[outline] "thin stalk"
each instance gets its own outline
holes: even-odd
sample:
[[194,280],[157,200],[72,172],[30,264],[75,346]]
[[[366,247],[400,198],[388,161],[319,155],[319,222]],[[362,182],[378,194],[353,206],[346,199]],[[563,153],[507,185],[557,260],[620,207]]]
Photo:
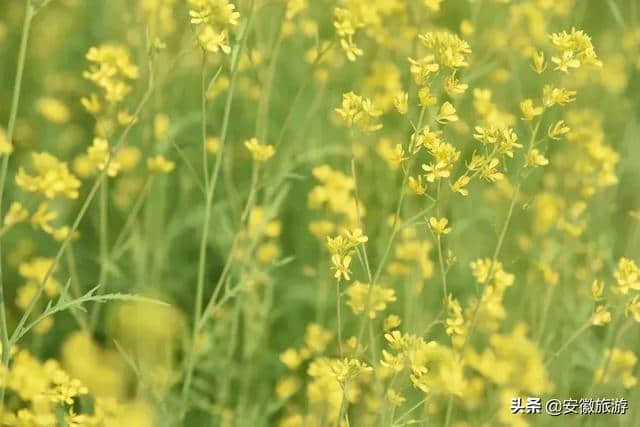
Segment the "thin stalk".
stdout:
[[[107,286],[108,274],[109,253],[108,236],[108,180],[104,180],[100,186],[99,213],[99,237],[100,259],[99,284],[104,290]],[[90,330],[95,330],[99,315],[101,304],[96,304],[92,312],[90,322]]]
[[340,279],[337,280],[336,287],[336,301],[337,323],[338,340],[340,356],[342,359],[343,355],[342,333],[341,331],[342,327],[341,316],[341,308],[340,285]]
[[[400,196],[395,212],[394,221],[392,227],[392,232],[386,246],[382,257],[374,275],[373,283],[377,282],[382,272],[399,228],[399,218],[406,194],[406,187],[412,163],[411,162],[404,172]],[[426,106],[421,109],[419,118],[419,122],[416,130],[420,132],[426,111]]]
[[202,159],[205,189],[208,189],[209,183],[208,161],[207,148],[207,137],[206,133],[207,123],[206,98],[207,84],[206,77],[207,52],[203,49],[202,65],[201,70],[201,126],[202,148]]
[[540,323],[537,334],[536,342],[540,343],[545,329],[548,317],[549,310],[551,306],[553,300],[553,296],[555,289],[555,285],[548,285],[547,284],[548,288],[545,294],[544,303],[541,314]]
[[253,205],[258,185],[259,169],[259,165],[257,161],[253,162],[252,172],[251,183],[247,202],[241,216],[241,224],[245,222],[250,212]]
[[[486,281],[488,284],[495,272],[495,266],[503,245],[506,234],[512,218],[514,209],[519,195],[522,183],[520,179],[524,168],[524,162],[517,174],[516,178],[518,181],[514,189],[507,215],[500,233],[493,255]],[[473,313],[472,320],[469,332],[465,338],[462,350],[465,350],[475,329],[478,313],[482,304],[482,300],[480,299]],[[534,146],[538,131],[540,126],[541,120],[539,120],[533,130],[524,160],[525,163],[529,153]]]
[[[66,259],[72,287],[74,293],[73,297],[78,298],[82,297],[82,294],[80,282],[77,270],[77,266],[72,244],[70,244],[65,250]],[[78,323],[82,330],[89,331],[89,325],[86,314],[84,312],[78,313],[72,310],[71,313]]]
[[[17,67],[13,90],[13,94],[7,130],[7,137],[10,145],[12,144],[17,116],[22,85],[22,81],[31,24],[34,15],[34,11],[30,0],[25,0],[24,18],[20,45],[17,62]],[[7,327],[6,314],[6,307],[4,297],[4,286],[2,272],[1,237],[0,240],[0,322],[2,346],[2,365],[4,370],[8,369],[10,358],[10,341]],[[2,215],[2,204],[10,154],[7,154],[3,156],[0,174],[0,218]],[[5,386],[4,381],[0,387],[0,410],[4,409]]]
[[249,16],[239,40],[232,54],[231,63],[231,80],[223,117],[220,140],[220,147],[211,176],[206,187],[207,191],[205,202],[205,210],[202,236],[201,236],[197,276],[195,306],[193,320],[193,332],[191,342],[191,348],[188,355],[185,379],[182,389],[180,418],[181,422],[186,415],[188,394],[190,389],[196,360],[196,346],[198,330],[202,314],[208,239],[212,210],[212,205],[220,172],[229,125],[231,108],[237,79],[239,59],[246,43],[247,36],[252,23],[255,9],[255,1],[252,1]]
[[437,237],[437,247],[439,263],[440,270],[441,274],[441,278],[443,289],[443,296],[445,303],[445,308],[448,300],[447,298],[448,294],[447,287],[447,282],[446,275],[447,277],[447,272],[445,268],[442,250],[441,237],[439,234]]
[[396,425],[402,420],[408,416],[416,409],[425,403],[431,396],[429,395],[423,399],[421,400],[407,411],[398,418],[392,422],[392,425]]
[[590,319],[573,333],[563,344],[545,363],[545,367],[547,367],[565,350],[583,333],[591,327],[592,325],[591,319]]
[[124,253],[126,248],[124,242],[129,231],[133,226],[138,215],[143,206],[145,200],[152,184],[154,175],[150,175],[146,180],[141,191],[137,198],[131,211],[128,216],[122,229],[116,239],[112,251],[112,258],[113,262],[119,259]]
[[345,418],[347,426],[349,426],[348,415],[346,412],[348,408],[348,399],[347,395],[348,387],[348,383],[345,383],[342,388],[343,394],[339,411],[339,415],[336,421],[336,427],[342,427],[342,419]]

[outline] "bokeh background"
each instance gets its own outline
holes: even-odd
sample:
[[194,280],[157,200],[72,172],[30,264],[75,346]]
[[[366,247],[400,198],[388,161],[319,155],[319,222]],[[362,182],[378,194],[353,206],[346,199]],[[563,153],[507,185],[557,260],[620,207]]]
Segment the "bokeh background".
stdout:
[[[340,0],[237,0],[86,0],[6,0],[0,4],[0,138],[11,130],[2,195],[2,217],[16,201],[29,213],[19,222],[4,221],[0,234],[7,339],[12,338],[3,368],[4,406],[1,425],[227,426],[420,425],[577,425],[639,425],[637,374],[640,269],[640,152],[639,137],[640,5],[636,0]],[[417,36],[436,31],[454,33],[469,43],[468,63],[454,74],[468,88],[458,95],[445,92],[444,80],[451,72],[444,64],[424,85],[416,84],[408,58],[422,58],[431,52]],[[449,190],[482,145],[474,137],[474,126],[511,127],[524,147],[500,161],[501,180],[473,179],[466,197]],[[626,398],[630,407],[626,415],[580,416],[510,415],[511,397],[569,398]],[[427,183],[427,196],[414,194],[406,179],[426,174],[420,165],[430,163],[427,149],[411,154],[412,134],[421,132],[418,121],[436,131],[460,153],[449,178]],[[529,97],[540,106],[545,83],[577,92],[576,101],[545,109],[536,142],[549,164],[523,169],[534,122],[522,120],[521,102]],[[551,34],[575,29],[588,33],[602,66],[583,65],[566,73],[554,69]],[[37,176],[34,153],[48,152],[67,166],[44,165],[42,170],[66,170],[80,182],[41,173],[50,188],[63,181],[78,190],[77,198],[27,189],[16,182],[21,169]],[[369,239],[352,247],[351,279],[336,282],[326,238],[359,228]],[[368,131],[349,126],[338,111],[349,91],[372,101],[382,129]],[[488,270],[514,276],[504,292],[488,291],[471,263],[495,257],[502,265]],[[104,76],[90,76],[92,65],[114,65],[123,97],[109,101]],[[13,102],[26,10],[32,10],[18,109]],[[100,154],[96,138],[119,150],[108,161],[119,165],[117,173],[102,173],[106,152]],[[435,121],[444,101],[453,104],[460,119],[447,125]],[[262,162],[244,143],[254,137],[276,154]],[[203,44],[202,33],[209,23],[224,34],[220,47]],[[559,141],[547,139],[547,128],[562,119],[572,130]],[[452,231],[440,237],[428,226],[429,217],[447,217]],[[395,330],[414,336],[399,354],[387,336]],[[343,47],[350,26],[361,54],[351,58]],[[378,302],[370,319],[355,307],[372,296]],[[376,283],[386,295],[356,287],[371,282],[367,270],[380,273]],[[419,106],[419,88],[431,87],[435,105]],[[407,358],[396,374],[382,350]],[[545,72],[536,74],[531,56],[545,51]],[[398,112],[396,97],[408,93],[408,113]],[[190,11],[210,11],[209,21],[199,22]],[[442,295],[443,268],[448,291],[461,309]],[[429,371],[423,382],[415,380],[417,364]],[[75,234],[68,231],[88,200]],[[490,307],[475,317],[479,299]],[[86,107],[95,93],[101,108]],[[48,220],[34,219],[36,212],[53,214]],[[92,58],[91,47],[110,51]],[[29,307],[39,287],[45,292]],[[336,286],[342,316],[336,314]],[[62,388],[72,397],[59,398]]]

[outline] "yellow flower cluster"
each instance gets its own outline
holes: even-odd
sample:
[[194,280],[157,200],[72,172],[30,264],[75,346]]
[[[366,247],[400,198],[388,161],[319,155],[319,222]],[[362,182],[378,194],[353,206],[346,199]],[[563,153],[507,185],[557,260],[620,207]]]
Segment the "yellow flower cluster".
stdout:
[[38,153],[34,152],[32,155],[35,174],[31,175],[26,172],[24,168],[20,167],[16,176],[16,184],[23,190],[29,192],[37,192],[42,194],[48,199],[52,199],[56,197],[61,196],[71,199],[77,199],[79,194],[78,190],[82,184],[68,169],[67,163],[59,160],[54,156],[45,152]]
[[504,294],[508,288],[512,286],[515,280],[515,275],[505,272],[502,265],[498,260],[495,264],[489,259],[479,259],[471,263],[471,269],[474,277],[477,283],[484,285],[480,301],[472,303],[473,311],[477,310],[477,320],[478,324],[481,328],[493,331],[497,330],[501,321],[505,319],[506,315],[506,310],[503,304]]
[[171,161],[166,159],[163,155],[157,155],[147,160],[148,171],[153,172],[167,174],[172,172],[175,168],[175,163]]
[[489,345],[482,353],[478,354],[472,350],[464,357],[469,366],[475,370],[485,378],[500,387],[504,387],[519,393],[530,393],[536,395],[553,391],[553,385],[548,377],[542,358],[542,354],[536,343],[527,337],[527,327],[523,324],[517,324],[510,334],[492,334],[489,339]]
[[276,152],[274,147],[272,145],[264,144],[260,143],[257,138],[252,138],[252,139],[245,141],[244,145],[251,154],[254,161],[261,162],[265,162],[275,155]]
[[364,235],[361,229],[357,228],[352,230],[345,230],[339,235],[333,238],[327,236],[327,247],[331,255],[332,268],[335,272],[334,277],[339,281],[343,279],[348,281],[351,280],[351,273],[350,266],[355,248],[368,241],[368,237]]
[[383,113],[375,107],[370,99],[358,95],[353,92],[343,94],[341,107],[335,110],[347,126],[351,128],[355,127],[363,132],[374,132],[381,129],[382,125],[378,120]]
[[42,286],[45,293],[50,299],[60,294],[61,285],[51,274],[45,283],[44,280],[53,263],[53,259],[40,257],[37,257],[19,264],[19,273],[27,282],[18,289],[16,296],[16,305],[23,310],[28,307],[40,286]]
[[229,32],[230,28],[237,26],[240,15],[235,9],[235,6],[227,0],[189,0],[189,4],[192,9],[189,12],[190,22],[196,26],[198,34],[197,39],[199,45],[204,51],[215,53],[221,51],[227,54],[231,53],[231,48],[229,44]]
[[619,261],[616,269],[614,273],[614,277],[618,286],[618,291],[623,294],[627,294],[631,288],[631,290],[640,290],[640,269],[634,260],[622,256]]
[[602,66],[602,63],[598,59],[590,37],[582,31],[573,28],[570,32],[563,31],[560,33],[554,33],[549,36],[552,44],[556,51],[556,56],[551,57],[551,61],[556,64],[555,70],[559,70],[567,73],[569,68],[578,68],[582,65],[587,65]]
[[637,356],[631,351],[618,348],[604,349],[604,357],[607,362],[606,367],[597,368],[594,374],[594,379],[597,384],[608,383],[616,379],[620,380],[625,389],[631,389],[638,383],[638,379],[633,373],[637,360]]
[[329,235],[335,232],[336,228],[340,226],[348,226],[357,224],[358,220],[358,213],[363,217],[365,213],[365,208],[361,202],[358,203],[358,208],[356,210],[356,202],[353,194],[355,186],[353,179],[327,165],[314,167],[312,174],[319,183],[310,190],[307,199],[308,208],[316,210],[323,210],[326,208],[332,215],[337,217],[334,221],[328,220],[317,221],[310,224],[310,229],[313,235],[323,240]]
[[4,426],[16,427],[27,426],[55,426],[64,421],[66,425],[78,427],[83,426],[151,426],[148,414],[145,420],[111,398],[103,397],[92,397],[93,403],[91,412],[77,413],[79,400],[89,394],[90,390],[77,379],[69,375],[56,360],[50,359],[42,363],[25,349],[12,347],[12,363],[9,369],[2,367],[3,387],[21,399],[21,404],[17,405],[13,399],[7,402],[0,416],[0,423]]
[[[389,264],[386,271],[391,275],[398,278],[411,278],[416,270],[421,280],[425,280],[429,279],[433,276],[434,266],[431,256],[432,245],[430,241],[421,239],[415,228],[405,227],[400,233],[400,239],[394,249],[394,258]],[[418,284],[416,290],[418,292],[422,289],[422,285]]]
[[[102,94],[105,100],[111,104],[118,104],[129,94],[132,89],[128,82],[139,78],[139,71],[137,66],[131,63],[130,57],[126,48],[120,45],[114,44],[103,44],[99,46],[90,48],[86,55],[86,59],[90,62],[89,68],[83,73],[83,77],[92,82],[102,90]],[[82,98],[82,105],[91,113],[96,114],[100,112],[102,107],[99,97],[95,94],[91,94],[89,98]]]
[[387,304],[396,300],[394,289],[376,284],[372,285],[368,284],[364,284],[358,281],[354,281],[354,283],[348,288],[347,293],[348,299],[347,303],[352,309],[354,314],[358,315],[364,313],[371,319],[377,318],[377,312],[382,312],[387,308]]
[[381,366],[387,369],[392,373],[400,373],[408,369],[410,379],[414,386],[426,393],[430,393],[461,396],[466,386],[466,381],[463,370],[464,365],[462,360],[453,350],[434,341],[426,341],[421,337],[409,334],[403,334],[398,331],[394,331],[384,335],[392,351],[383,350],[383,360],[381,360]]

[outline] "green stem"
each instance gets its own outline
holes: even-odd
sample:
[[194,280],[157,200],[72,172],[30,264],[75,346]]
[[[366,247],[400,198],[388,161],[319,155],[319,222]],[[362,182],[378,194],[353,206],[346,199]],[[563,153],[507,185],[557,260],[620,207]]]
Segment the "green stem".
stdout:
[[[30,0],[25,0],[25,5],[23,27],[17,62],[17,67],[13,90],[13,94],[7,132],[9,144],[13,144],[13,138],[19,105],[25,62],[30,30],[32,19],[34,15],[34,11]],[[4,286],[2,272],[1,238],[0,239],[0,322],[2,346],[2,365],[5,370],[8,369],[10,357],[10,341],[7,327],[6,314],[6,307],[4,297]],[[0,217],[2,217],[2,204],[10,154],[6,154],[3,158],[0,174]],[[4,381],[0,387],[0,413],[4,407],[5,388]]]
[[[527,157],[534,145],[540,125],[541,118],[537,123],[533,130],[527,150],[522,165],[517,173],[516,179],[518,182],[515,186],[506,218],[499,236],[496,247],[493,254],[492,260],[487,277],[486,283],[489,283],[495,272],[495,266],[501,251],[508,228],[512,218],[515,205],[519,195],[522,183],[521,177]],[[477,316],[482,304],[482,299],[480,299],[473,313],[472,320],[469,331],[465,339],[462,349],[463,353],[471,338],[474,332],[477,320]]]
[[337,320],[337,324],[338,340],[340,356],[342,359],[343,355],[342,333],[341,331],[342,327],[341,316],[341,309],[340,286],[340,281],[339,278],[336,284],[336,302]]
[[208,189],[209,181],[208,163],[207,146],[207,138],[206,134],[207,122],[206,118],[207,114],[206,107],[206,71],[207,55],[205,50],[203,50],[202,66],[201,71],[201,125],[202,147],[202,158],[204,177],[204,181],[205,189]]
[[[105,288],[106,290],[108,277],[109,250],[108,239],[108,180],[104,179],[100,187],[99,212],[99,236],[100,258],[99,284],[104,292]],[[98,321],[101,304],[95,304],[91,315],[90,324],[90,330],[95,330]]]
[[[412,161],[404,172],[402,183],[400,198],[396,207],[391,236],[388,241],[382,258],[374,275],[373,283],[377,282],[381,274],[389,254],[399,228],[399,218],[406,194],[406,187],[412,163]],[[419,122],[417,128],[417,132],[421,131],[427,107],[425,105],[421,110],[419,118]]]
[[116,239],[112,251],[112,261],[115,262],[125,253],[126,247],[125,240],[129,231],[134,224],[143,206],[143,204],[148,194],[153,181],[154,175],[150,175],[146,180],[141,191],[137,198],[131,211],[128,216],[122,229]]
[[446,276],[447,276],[447,272],[445,269],[444,261],[442,251],[441,237],[439,234],[437,237],[437,246],[439,262],[441,277],[443,288],[443,295],[445,307],[446,307],[448,299],[447,281]]
[[545,368],[549,365],[572,343],[584,332],[591,327],[592,323],[590,318],[588,321],[577,330],[574,333],[571,337],[567,339],[564,343],[545,363]]
[[213,201],[222,163],[223,156],[229,125],[231,108],[237,79],[239,59],[246,43],[247,36],[252,23],[255,9],[255,1],[252,1],[249,15],[239,41],[234,49],[231,59],[231,80],[223,117],[220,140],[220,147],[213,170],[206,186],[207,192],[205,202],[205,210],[203,228],[200,244],[196,289],[195,304],[193,319],[193,330],[190,349],[187,359],[185,379],[182,389],[181,404],[179,419],[183,421],[187,411],[187,400],[191,385],[196,359],[196,343],[202,314],[208,239]]

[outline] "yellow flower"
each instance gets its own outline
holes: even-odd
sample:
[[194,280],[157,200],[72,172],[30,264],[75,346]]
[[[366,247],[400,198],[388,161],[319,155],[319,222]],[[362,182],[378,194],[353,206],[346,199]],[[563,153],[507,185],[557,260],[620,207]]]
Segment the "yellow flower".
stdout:
[[385,332],[395,329],[401,324],[401,318],[397,315],[393,314],[389,314],[385,319],[383,323],[383,328]]
[[275,392],[278,399],[285,400],[287,399],[296,393],[302,384],[299,378],[295,376],[290,375],[283,378],[278,381],[276,385]]
[[[504,174],[496,169],[500,161],[496,158],[492,158],[491,160],[483,162],[481,167],[480,176],[490,182],[500,181],[500,180],[504,179]],[[470,171],[472,169],[469,167]]]
[[208,8],[203,10],[190,10],[189,13],[190,19],[190,23],[198,25],[201,24],[206,24],[210,22],[210,16],[211,12]]
[[18,223],[26,221],[29,217],[29,213],[27,209],[19,202],[13,202],[10,206],[8,211],[5,216],[4,221],[4,227],[10,227]]
[[471,49],[468,43],[460,38],[454,33],[444,32],[432,32],[419,36],[419,38],[425,46],[433,51],[436,57],[438,62],[444,66],[452,69],[464,67],[468,67],[468,58],[471,53]]
[[226,54],[230,54],[231,50],[228,40],[228,31],[224,30],[219,32],[215,30],[212,26],[207,25],[198,35],[197,39],[202,49],[214,53],[221,51]]
[[408,185],[411,190],[417,195],[425,195],[427,190],[427,184],[425,183],[422,175],[419,175],[417,178],[412,176],[408,177]]
[[323,353],[333,337],[332,332],[324,328],[320,325],[316,323],[310,323],[305,330],[305,334],[304,341],[307,348],[305,351],[301,351],[301,355],[304,359],[309,357],[309,351],[316,354]]
[[363,50],[356,45],[351,36],[341,39],[340,42],[342,48],[346,54],[349,61],[354,62],[358,56],[363,56]]
[[405,153],[402,145],[400,144],[396,144],[395,150],[391,153],[390,152],[391,155],[389,159],[389,161],[392,165],[396,167],[398,166],[404,161],[408,159],[409,158],[405,156]]
[[468,196],[469,192],[466,188],[467,184],[470,182],[471,178],[465,175],[461,175],[451,186],[451,190],[460,194],[463,196]]
[[[139,78],[139,68],[131,63],[130,56],[126,48],[120,45],[112,44],[104,44],[99,46],[90,48],[85,57],[90,63],[89,69],[83,72],[83,77],[90,81],[103,90],[104,99],[111,104],[115,104],[120,102],[133,90],[127,81]],[[89,98],[85,98],[81,101],[84,107],[91,113],[95,114],[101,109],[99,100],[92,94]]]
[[79,194],[79,190],[81,183],[69,170],[66,162],[62,162],[52,155],[43,151],[42,153],[33,153],[33,163],[36,174],[32,175],[26,173],[22,167],[19,168],[15,178],[17,186],[25,191],[42,193],[46,198],[51,199],[59,196],[63,196],[70,199],[76,199]]
[[420,59],[416,60],[411,58],[408,58],[409,63],[411,64],[410,71],[413,76],[416,83],[421,86],[425,86],[428,82],[429,77],[432,73],[436,73],[440,68],[438,64],[434,62],[435,57],[432,55],[428,55]]
[[453,96],[462,95],[468,88],[468,84],[461,83],[460,81],[456,79],[455,72],[454,72],[445,79],[445,89],[448,94],[453,97]]
[[31,216],[31,222],[34,227],[40,228],[47,233],[52,233],[54,229],[50,224],[50,222],[56,219],[58,215],[55,211],[50,211],[48,203],[42,202],[37,209]]
[[81,103],[85,110],[90,113],[95,115],[101,112],[102,106],[99,98],[97,94],[91,93],[89,97],[85,97],[81,98]]
[[395,107],[398,112],[403,115],[407,113],[408,111],[408,93],[404,92],[402,92],[395,95],[393,100],[394,104]]
[[625,314],[628,316],[632,316],[636,322],[640,322],[640,296],[636,295],[633,299],[629,300],[625,307]]
[[292,348],[289,348],[280,354],[279,358],[282,363],[286,365],[289,369],[294,370],[300,366],[303,361],[303,359],[298,351]]
[[604,282],[599,280],[594,280],[591,286],[591,298],[595,301],[602,299],[604,291]]
[[429,106],[435,105],[437,101],[436,97],[432,95],[430,87],[426,86],[425,86],[421,88],[420,87],[418,94],[419,102],[420,106],[426,107]]
[[208,153],[213,154],[217,154],[220,150],[221,145],[221,141],[220,138],[216,137],[208,137],[206,141],[206,149]]
[[275,149],[272,145],[268,145],[260,144],[256,138],[252,138],[252,139],[245,141],[244,145],[250,152],[254,160],[260,162],[265,162],[275,155]]
[[564,31],[560,33],[554,33],[549,36],[552,44],[560,56],[553,56],[551,60],[558,66],[554,69],[567,73],[569,68],[577,68],[584,64],[601,67],[602,63],[598,59],[590,37],[581,30],[577,30],[573,27],[570,33]]
[[94,166],[99,170],[104,170],[108,162],[107,175],[114,178],[118,173],[121,166],[117,161],[113,160],[109,161],[112,156],[108,142],[105,138],[95,137],[92,146],[89,147],[87,151],[88,158]]
[[341,360],[336,360],[331,363],[330,368],[337,381],[342,384],[346,384],[354,380],[358,377],[362,375],[373,371],[373,369],[364,363],[356,359],[348,359],[346,358]]
[[435,12],[436,12],[440,11],[441,7],[441,3],[445,0],[423,0],[424,5],[428,8]]
[[596,326],[603,326],[611,322],[611,314],[605,306],[599,305],[596,310],[591,319],[591,323]]
[[421,168],[427,172],[427,181],[433,182],[442,178],[447,178],[450,176],[450,172],[449,168],[445,162],[439,162],[435,164],[423,164]]
[[636,264],[634,260],[624,257],[619,260],[614,276],[618,285],[618,290],[623,294],[627,294],[629,289],[640,290],[640,269]]
[[542,74],[545,71],[546,67],[544,52],[540,51],[537,51],[533,53],[532,57],[533,63],[532,67],[534,71],[538,74]]
[[118,122],[121,126],[125,126],[136,122],[136,117],[132,116],[127,110],[123,110],[118,112],[117,119]]
[[405,402],[406,402],[406,398],[401,394],[393,389],[394,388],[389,388],[387,392],[387,398],[391,404],[395,407],[399,407],[400,406]]
[[555,140],[559,140],[563,136],[570,132],[570,128],[565,124],[564,120],[561,120],[550,126],[548,130],[548,134],[549,138]]
[[560,105],[564,105],[571,102],[575,101],[576,91],[573,91],[562,88],[555,88],[550,85],[545,85],[543,89],[543,103],[545,107],[550,107],[556,104]]
[[169,115],[162,113],[160,113],[155,115],[153,122],[153,130],[156,141],[161,141],[167,138],[169,134],[169,130],[171,129],[171,121]]
[[442,124],[445,124],[451,122],[456,122],[459,118],[454,107],[451,103],[447,101],[441,106],[438,114],[435,120]]
[[357,95],[353,91],[343,94],[341,107],[334,109],[348,127],[356,127],[365,132],[373,132],[382,128],[382,124],[378,123],[378,118],[382,115],[382,111],[378,110],[370,99]]
[[446,331],[447,335],[452,336],[457,336],[465,334],[464,319],[462,312],[462,308],[458,300],[454,298],[450,293],[448,296],[448,302],[447,306],[448,316],[446,320]]
[[637,383],[637,378],[632,374],[638,357],[630,350],[626,351],[619,348],[614,348],[610,349],[605,349],[604,353],[605,359],[609,361],[606,367],[595,369],[594,378],[596,384],[608,383],[615,377],[619,378],[626,389],[632,389]]
[[36,104],[38,111],[45,119],[54,123],[61,124],[67,123],[70,118],[70,112],[66,105],[58,99],[54,98],[44,97],[38,100]]
[[148,170],[151,172],[155,172],[167,174],[171,172],[175,169],[175,163],[166,159],[163,155],[157,155],[148,159],[147,162]]
[[576,68],[580,67],[581,63],[578,59],[574,57],[574,53],[571,51],[564,51],[560,57],[554,55],[550,60],[557,65],[555,70],[559,70],[568,73],[568,68]]
[[439,235],[445,235],[450,233],[452,229],[449,227],[447,227],[448,223],[448,219],[444,217],[440,218],[431,217],[429,220],[429,225],[433,232]]
[[534,148],[535,149],[531,149],[527,156],[525,163],[525,167],[535,167],[548,165],[549,161],[544,155]]
[[523,114],[522,120],[530,121],[537,116],[541,115],[543,112],[543,107],[535,107],[532,99],[526,99],[520,103],[520,108]]
[[364,235],[362,229],[356,228],[352,230],[344,230],[343,234],[350,246],[353,247],[366,243],[368,240],[368,236]]
[[351,255],[347,255],[333,254],[331,260],[333,265],[332,269],[336,270],[335,271],[334,278],[339,280],[343,279],[348,281],[351,277],[351,273],[350,266],[352,259]]
[[379,285],[374,285],[364,284],[356,280],[347,291],[348,299],[347,303],[356,315],[366,312],[367,317],[374,320],[377,316],[377,312],[381,312],[385,310],[388,303],[395,301],[396,297],[393,289],[383,287]]

